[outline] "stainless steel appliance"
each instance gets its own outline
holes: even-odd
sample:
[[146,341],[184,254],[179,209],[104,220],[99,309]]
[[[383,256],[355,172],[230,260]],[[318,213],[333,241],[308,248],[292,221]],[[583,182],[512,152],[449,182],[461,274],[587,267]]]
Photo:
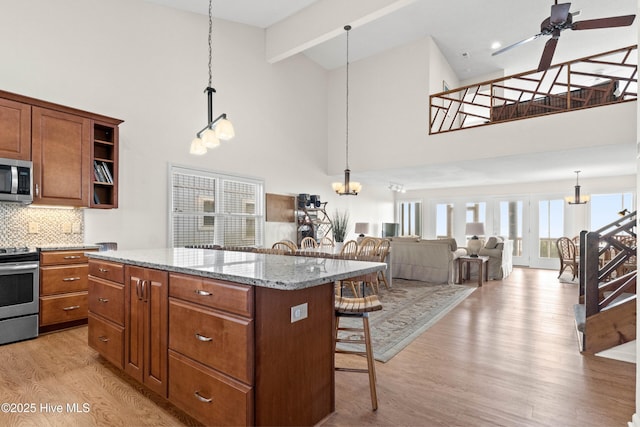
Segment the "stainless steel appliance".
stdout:
[[39,288],[39,254],[36,249],[11,247],[13,248],[0,248],[0,344],[4,344],[36,337],[38,336]]
[[0,158],[0,201],[9,201],[27,203],[32,203],[33,199],[33,169],[31,161]]

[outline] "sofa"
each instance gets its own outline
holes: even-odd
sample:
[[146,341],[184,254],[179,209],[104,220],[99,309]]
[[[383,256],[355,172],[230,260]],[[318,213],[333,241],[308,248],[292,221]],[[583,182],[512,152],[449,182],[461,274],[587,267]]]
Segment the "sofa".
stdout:
[[[499,236],[490,236],[484,243],[478,254],[481,256],[489,256],[488,267],[488,275],[489,279],[499,280],[508,277],[512,270],[513,266],[512,260],[513,248],[513,240],[505,239]],[[471,273],[473,274],[476,269],[472,268]]]
[[393,267],[392,278],[408,279],[433,283],[454,283],[456,278],[456,270],[457,258],[467,253],[466,249],[457,247],[455,239],[441,239],[431,240],[414,237],[392,237],[391,242],[391,258]]

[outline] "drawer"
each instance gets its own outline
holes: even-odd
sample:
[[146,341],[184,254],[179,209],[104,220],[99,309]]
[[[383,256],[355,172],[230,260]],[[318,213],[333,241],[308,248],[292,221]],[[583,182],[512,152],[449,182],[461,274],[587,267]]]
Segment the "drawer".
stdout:
[[218,426],[237,426],[254,425],[253,414],[253,392],[252,388],[240,383],[179,354],[169,351],[169,399],[173,404],[205,425]]
[[169,348],[172,349],[248,384],[253,384],[253,359],[254,325],[252,320],[237,317],[171,298],[169,298]]
[[43,326],[71,321],[83,319],[87,318],[88,309],[87,298],[87,291],[53,296],[48,296],[40,297],[40,310],[39,325]]
[[250,286],[192,276],[176,274],[171,274],[169,284],[169,295],[178,298],[222,310],[227,311],[247,317],[253,317],[253,287]]
[[124,328],[107,321],[90,313],[88,317],[88,343],[90,347],[97,351],[106,359],[121,369],[123,369],[124,351]]
[[41,266],[65,264],[80,264],[87,263],[88,259],[85,254],[85,252],[95,251],[90,249],[88,250],[80,250],[58,251],[40,251],[40,260]]
[[90,312],[97,314],[124,327],[124,314],[125,302],[124,285],[114,283],[97,278],[91,277],[88,281],[88,293],[89,297],[88,306]]
[[88,265],[58,266],[40,267],[40,295],[50,295],[71,292],[87,291]]
[[119,283],[124,284],[124,265],[122,264],[99,260],[91,259],[89,262],[89,273],[90,275]]

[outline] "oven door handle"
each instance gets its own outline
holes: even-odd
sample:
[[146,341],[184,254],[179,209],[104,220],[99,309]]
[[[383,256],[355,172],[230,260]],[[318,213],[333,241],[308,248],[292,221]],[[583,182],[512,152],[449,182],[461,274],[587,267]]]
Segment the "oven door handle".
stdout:
[[32,263],[24,264],[20,263],[22,264],[13,264],[15,265],[7,264],[0,264],[0,274],[4,272],[15,271],[31,270],[36,269],[39,267],[39,263]]

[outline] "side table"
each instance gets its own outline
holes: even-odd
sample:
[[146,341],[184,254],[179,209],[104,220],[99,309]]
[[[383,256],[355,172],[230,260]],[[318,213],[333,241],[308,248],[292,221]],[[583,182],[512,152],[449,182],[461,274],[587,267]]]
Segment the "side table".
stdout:
[[460,284],[464,282],[463,277],[463,269],[466,264],[466,272],[465,279],[470,281],[470,268],[472,263],[476,263],[478,266],[478,286],[481,287],[483,283],[483,277],[484,281],[488,281],[488,266],[489,256],[480,256],[476,257],[466,256],[462,256],[457,259],[458,263],[458,279],[457,283]]

